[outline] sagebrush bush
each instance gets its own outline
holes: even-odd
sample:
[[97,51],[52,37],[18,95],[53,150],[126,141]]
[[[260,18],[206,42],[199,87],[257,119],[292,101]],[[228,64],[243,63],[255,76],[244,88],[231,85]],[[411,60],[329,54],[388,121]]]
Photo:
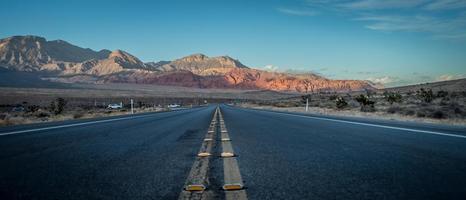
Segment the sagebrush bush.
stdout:
[[426,117],[426,113],[423,111],[417,111],[416,114],[417,117],[421,117],[422,118]]
[[402,113],[405,115],[411,116],[416,114],[415,110],[411,109],[407,109]]
[[50,116],[50,114],[45,112],[40,112],[35,115],[35,116],[39,118],[51,117]]
[[80,112],[76,112],[78,113],[74,113],[73,116],[74,119],[78,119],[83,117],[84,115],[84,113]]
[[441,110],[435,110],[435,111],[431,113],[429,117],[437,119],[442,119],[447,118],[447,114]]
[[402,109],[398,106],[392,106],[387,109],[387,113],[394,114],[395,113],[399,113]]

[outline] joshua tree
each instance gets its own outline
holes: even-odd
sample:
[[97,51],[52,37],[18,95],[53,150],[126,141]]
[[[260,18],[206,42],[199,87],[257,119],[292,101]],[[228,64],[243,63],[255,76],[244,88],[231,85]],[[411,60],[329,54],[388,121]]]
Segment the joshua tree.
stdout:
[[354,99],[360,104],[361,108],[361,111],[366,112],[371,112],[375,111],[375,110],[374,106],[375,102],[371,100],[370,99],[368,95],[364,95],[362,94],[358,96]]
[[66,103],[65,99],[61,98],[57,98],[57,99],[51,102],[50,107],[50,111],[54,113],[56,115],[61,114],[64,110],[64,106],[65,108]]
[[396,92],[397,93],[393,92],[389,92],[385,91],[384,94],[385,99],[392,105],[392,104],[396,102],[397,103],[401,103],[402,101],[402,95]]
[[341,109],[347,106],[348,104],[344,98],[339,96],[335,98],[336,107],[339,109]]
[[426,90],[423,88],[419,89],[421,90],[416,91],[416,95],[423,101],[427,103],[433,102],[431,101],[434,99],[434,95],[431,89],[427,90]]

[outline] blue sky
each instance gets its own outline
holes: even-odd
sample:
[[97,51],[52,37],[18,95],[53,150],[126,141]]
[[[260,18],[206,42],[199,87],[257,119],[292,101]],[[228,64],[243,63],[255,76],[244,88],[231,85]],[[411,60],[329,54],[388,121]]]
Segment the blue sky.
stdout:
[[210,0],[125,1],[100,1],[2,0],[0,15],[2,22],[0,33],[2,38],[14,35],[40,35],[50,40],[62,39],[82,47],[87,47],[96,50],[105,49],[123,49],[145,61],[171,60],[194,53],[203,53],[210,56],[228,55],[251,67],[282,71],[311,71],[335,79],[357,79],[370,80],[392,86],[466,77],[466,0],[387,0],[383,1],[367,0],[264,0],[260,1],[246,0]]

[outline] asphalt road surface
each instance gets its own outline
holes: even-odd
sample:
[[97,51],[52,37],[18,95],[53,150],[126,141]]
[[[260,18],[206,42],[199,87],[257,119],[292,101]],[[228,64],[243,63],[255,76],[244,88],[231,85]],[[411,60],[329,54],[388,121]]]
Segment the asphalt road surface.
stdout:
[[[466,127],[457,127],[363,119],[343,118],[283,113],[245,109],[222,105],[221,111],[234,150],[241,175],[245,185],[248,199],[466,199]],[[208,130],[215,110],[214,106],[170,112],[128,116],[94,120],[86,120],[8,127],[0,128],[0,199],[178,199]],[[208,173],[211,186],[206,186],[217,198],[224,198],[219,188],[223,179],[221,158],[212,157]],[[218,154],[220,146],[216,145],[212,150]]]

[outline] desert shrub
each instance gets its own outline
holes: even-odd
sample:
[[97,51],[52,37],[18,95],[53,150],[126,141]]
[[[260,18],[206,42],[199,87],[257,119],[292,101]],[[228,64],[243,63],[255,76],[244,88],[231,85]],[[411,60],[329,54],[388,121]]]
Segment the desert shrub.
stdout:
[[416,114],[415,110],[411,109],[407,109],[402,113],[405,115],[411,116]]
[[45,112],[40,112],[35,115],[35,116],[39,118],[51,117],[50,116],[50,114]]
[[344,98],[342,97],[336,97],[335,101],[336,105],[337,108],[340,109],[341,109],[347,106],[348,104]]
[[447,118],[447,114],[441,110],[436,110],[432,112],[429,116],[429,117],[437,119],[440,119]]
[[7,115],[3,113],[1,113],[0,116],[0,120],[5,120],[7,117]]
[[78,119],[83,117],[84,115],[84,113],[80,112],[76,112],[78,113],[74,113],[73,116],[74,119]]
[[461,108],[457,107],[455,108],[454,109],[454,113],[458,115],[459,115],[463,114],[463,110]]
[[331,95],[329,98],[330,101],[334,101],[338,99],[337,98],[340,96],[336,95]]
[[399,113],[401,110],[401,108],[397,106],[392,106],[387,109],[387,113],[394,114],[395,113]]
[[448,96],[448,92],[443,90],[441,90],[437,92],[436,96],[440,98],[447,97]]
[[50,107],[50,111],[56,115],[61,114],[64,110],[64,106],[65,108],[66,103],[65,99],[61,98],[59,98],[55,99],[55,100],[51,102]]
[[416,96],[424,102],[428,103],[432,102],[433,98],[434,100],[434,95],[431,89],[427,90],[426,90],[423,88],[419,89],[421,90],[416,91]]
[[445,106],[450,104],[449,103],[450,99],[448,97],[444,97],[444,99],[443,97],[439,103],[439,105]]
[[390,105],[391,105],[396,102],[397,103],[401,103],[402,101],[402,95],[396,92],[397,93],[393,92],[389,92],[385,91],[384,94],[384,99],[385,97],[386,101],[390,103]]
[[361,111],[366,112],[371,112],[375,111],[374,105],[375,103],[375,101],[371,100],[370,99],[368,95],[364,95],[362,94],[356,97],[355,96],[355,100],[359,103],[361,107]]
[[419,117],[424,118],[422,117],[426,117],[426,115],[425,111],[422,111],[420,110],[416,112],[416,116]]
[[27,107],[26,112],[33,113],[38,111],[40,107],[36,105],[30,105],[28,106]]

